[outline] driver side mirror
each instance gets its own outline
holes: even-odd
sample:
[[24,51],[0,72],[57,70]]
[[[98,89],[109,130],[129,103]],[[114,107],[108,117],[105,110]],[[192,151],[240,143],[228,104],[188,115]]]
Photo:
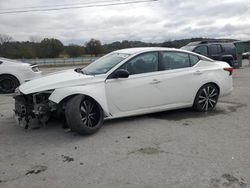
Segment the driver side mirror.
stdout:
[[114,76],[112,77],[117,78],[128,78],[129,76],[129,72],[127,70],[123,69],[118,69],[114,74]]

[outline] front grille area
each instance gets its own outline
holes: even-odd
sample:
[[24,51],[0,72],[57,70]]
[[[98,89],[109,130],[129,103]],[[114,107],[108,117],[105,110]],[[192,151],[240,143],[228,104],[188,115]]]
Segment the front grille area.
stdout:
[[15,101],[15,114],[16,112],[19,116],[23,117],[28,115],[32,115],[33,113],[34,108],[33,107],[32,100],[32,96],[31,98],[27,96],[21,95],[20,96],[16,96],[14,97]]

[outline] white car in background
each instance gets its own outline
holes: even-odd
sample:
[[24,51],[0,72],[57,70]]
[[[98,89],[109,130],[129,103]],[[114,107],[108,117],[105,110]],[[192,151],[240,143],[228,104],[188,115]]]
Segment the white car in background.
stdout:
[[233,68],[228,65],[228,63],[215,61],[201,55],[182,50],[165,48],[132,48],[115,51],[97,60],[85,68],[58,72],[26,83],[19,87],[19,91],[15,97],[15,112],[17,122],[27,128],[32,120],[38,119],[41,123],[46,124],[53,112],[61,112],[71,130],[83,134],[94,134],[102,125],[104,119],[110,119],[169,110],[188,107],[193,107],[195,110],[203,112],[213,110],[219,98],[228,94],[233,90],[232,77]]
[[25,63],[13,60],[0,57],[0,93],[13,93],[15,90],[19,85],[31,80],[35,78],[37,78],[41,76],[41,72],[36,65],[32,65]]

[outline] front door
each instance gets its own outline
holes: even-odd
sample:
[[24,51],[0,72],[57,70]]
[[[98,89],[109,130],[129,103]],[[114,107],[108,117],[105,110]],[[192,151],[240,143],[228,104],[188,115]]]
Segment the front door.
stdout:
[[149,53],[144,53],[137,56],[131,60],[127,61],[122,67],[118,68],[127,70],[130,74],[129,78],[120,78],[118,79],[114,78],[110,78],[106,80],[106,92],[108,103],[110,110],[113,115],[121,113],[133,111],[140,110],[161,105],[160,102],[162,100],[158,100],[159,92],[160,92],[155,86],[159,83],[158,76],[159,72],[158,71],[158,62],[159,64],[158,52],[147,52]]

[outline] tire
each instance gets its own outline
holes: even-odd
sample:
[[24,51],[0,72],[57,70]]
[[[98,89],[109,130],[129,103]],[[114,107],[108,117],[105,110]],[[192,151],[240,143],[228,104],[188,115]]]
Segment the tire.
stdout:
[[0,93],[14,93],[16,88],[21,84],[19,83],[18,79],[11,75],[3,75],[1,76],[0,77]]
[[91,98],[81,95],[77,95],[68,101],[66,105],[65,114],[68,125],[71,130],[83,135],[88,135],[96,133],[102,126],[103,124],[104,114],[103,116],[103,111],[99,104]]
[[200,88],[196,95],[194,102],[193,108],[197,111],[204,112],[210,111],[214,109],[217,103],[219,95],[219,90],[215,84],[211,84],[209,83],[210,84],[206,84]]

